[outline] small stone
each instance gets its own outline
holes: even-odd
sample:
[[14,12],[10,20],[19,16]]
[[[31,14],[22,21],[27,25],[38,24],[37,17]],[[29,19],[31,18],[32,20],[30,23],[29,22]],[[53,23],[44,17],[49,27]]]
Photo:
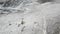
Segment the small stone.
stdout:
[[11,25],[13,24],[9,24],[9,26]]
[[25,22],[22,20],[25,18],[22,18],[21,24],[23,25]]
[[21,31],[22,33],[24,30],[25,26],[24,26]]
[[18,24],[18,27],[20,27],[20,24]]
[[24,22],[24,21],[22,21],[21,23],[23,26]]

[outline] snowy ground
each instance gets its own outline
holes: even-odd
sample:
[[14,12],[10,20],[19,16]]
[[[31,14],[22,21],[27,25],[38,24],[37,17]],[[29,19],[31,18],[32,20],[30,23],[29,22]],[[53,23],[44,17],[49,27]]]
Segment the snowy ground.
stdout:
[[[36,4],[35,2],[34,4],[31,4],[31,6],[29,6],[27,8],[25,7],[24,8],[26,8],[25,10],[27,11],[24,12],[23,10],[22,12],[19,12],[20,11],[16,12],[17,10],[15,12],[12,12],[12,13],[6,13],[6,14],[4,14],[3,13],[0,15],[0,34],[47,34],[48,33],[48,34],[53,34],[54,33],[54,29],[56,29],[57,28],[57,26],[59,27],[57,24],[56,26],[53,26],[53,24],[54,24],[58,22],[59,23],[60,22],[59,20],[60,18],[59,18],[60,17],[60,4],[58,4],[56,3],[54,4],[54,3],[49,3],[49,2],[43,4]],[[50,22],[49,19],[51,19]],[[13,11],[13,10],[10,10]],[[0,13],[2,13],[0,12]],[[5,13],[5,12],[4,12]],[[47,28],[48,27],[48,28]],[[55,28],[56,27],[56,28]],[[46,30],[47,29],[47,30]]]

